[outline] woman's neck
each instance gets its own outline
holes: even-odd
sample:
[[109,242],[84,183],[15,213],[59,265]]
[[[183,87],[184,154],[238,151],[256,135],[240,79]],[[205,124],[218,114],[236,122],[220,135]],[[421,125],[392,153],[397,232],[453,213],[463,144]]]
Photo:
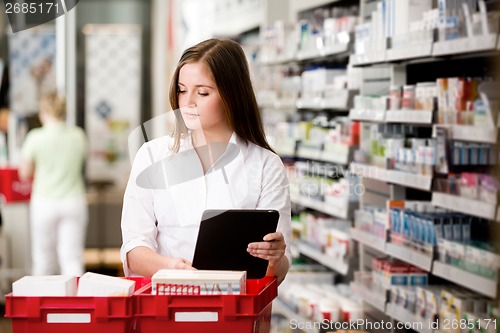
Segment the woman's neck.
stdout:
[[212,143],[228,143],[233,133],[234,132],[227,130],[229,131],[218,132],[212,133],[204,131],[195,131],[192,133],[193,145],[194,147],[198,147],[206,145],[210,145]]

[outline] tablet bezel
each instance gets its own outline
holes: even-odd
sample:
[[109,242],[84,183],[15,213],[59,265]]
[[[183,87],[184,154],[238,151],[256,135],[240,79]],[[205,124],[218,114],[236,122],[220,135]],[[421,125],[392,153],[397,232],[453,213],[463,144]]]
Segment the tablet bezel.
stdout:
[[203,212],[193,258],[193,267],[197,269],[220,270],[246,270],[248,279],[260,279],[266,275],[268,261],[251,255],[247,251],[248,243],[263,241],[263,237],[267,234],[276,232],[279,218],[279,211],[267,209],[263,210],[233,209],[222,210],[218,209],[211,209]]

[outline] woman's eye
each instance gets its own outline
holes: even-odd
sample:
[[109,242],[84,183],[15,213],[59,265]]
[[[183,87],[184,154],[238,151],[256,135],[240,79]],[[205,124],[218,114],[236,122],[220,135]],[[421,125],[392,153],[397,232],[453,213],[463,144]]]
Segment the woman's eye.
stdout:
[[203,96],[208,96],[208,93],[203,93],[199,92],[198,95]]
[[184,90],[178,90],[178,94],[183,94],[187,92]]

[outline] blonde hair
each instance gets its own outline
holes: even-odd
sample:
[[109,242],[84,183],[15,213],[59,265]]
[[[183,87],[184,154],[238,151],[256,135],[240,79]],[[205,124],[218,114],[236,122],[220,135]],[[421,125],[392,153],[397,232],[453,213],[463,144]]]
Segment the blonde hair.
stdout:
[[66,105],[65,98],[58,95],[58,94],[54,92],[42,96],[40,99],[40,111],[52,116],[53,117],[62,120],[66,117]]

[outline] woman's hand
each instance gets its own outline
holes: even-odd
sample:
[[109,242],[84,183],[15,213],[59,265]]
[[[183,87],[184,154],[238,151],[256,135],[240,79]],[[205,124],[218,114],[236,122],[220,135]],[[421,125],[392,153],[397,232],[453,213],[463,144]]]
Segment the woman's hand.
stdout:
[[269,261],[269,266],[272,267],[279,264],[285,253],[286,244],[285,243],[283,234],[280,232],[277,232],[268,234],[263,238],[264,242],[254,242],[249,244],[247,250],[251,255],[260,258],[264,259]]
[[194,270],[196,269],[192,267],[192,263],[189,261],[185,259],[181,258],[176,258],[168,257],[167,262],[167,268],[169,269],[188,270]]

